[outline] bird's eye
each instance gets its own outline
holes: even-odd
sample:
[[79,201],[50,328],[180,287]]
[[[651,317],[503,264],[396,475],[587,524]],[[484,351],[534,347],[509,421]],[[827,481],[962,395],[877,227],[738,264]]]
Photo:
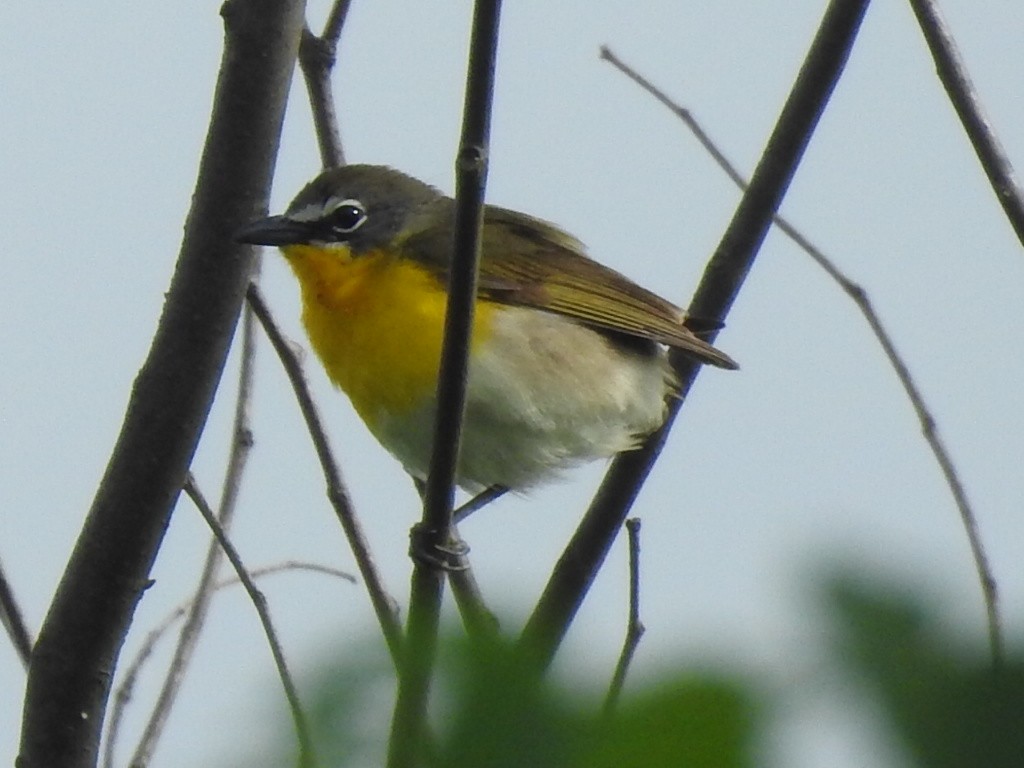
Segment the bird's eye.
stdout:
[[347,199],[340,202],[327,216],[326,220],[332,231],[338,234],[348,234],[359,228],[367,220],[367,215],[362,203],[357,200]]

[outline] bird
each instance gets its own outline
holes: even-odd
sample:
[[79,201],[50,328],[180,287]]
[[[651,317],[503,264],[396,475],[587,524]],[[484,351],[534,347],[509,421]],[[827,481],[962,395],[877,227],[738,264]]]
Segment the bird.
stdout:
[[[677,395],[679,385],[667,358],[669,348],[717,368],[736,369],[737,363],[687,327],[685,311],[589,257],[583,243],[551,223],[514,210],[486,204],[483,214],[479,280],[471,335],[461,451],[455,481],[470,494],[497,489],[523,493],[564,476],[572,467],[634,449],[665,422],[668,401]],[[426,479],[431,457],[438,375],[453,246],[455,201],[427,183],[384,165],[351,164],[324,170],[298,193],[284,213],[254,220],[235,235],[240,243],[278,247],[300,283],[303,324],[312,347],[333,383],[342,390],[372,435],[418,482]]]

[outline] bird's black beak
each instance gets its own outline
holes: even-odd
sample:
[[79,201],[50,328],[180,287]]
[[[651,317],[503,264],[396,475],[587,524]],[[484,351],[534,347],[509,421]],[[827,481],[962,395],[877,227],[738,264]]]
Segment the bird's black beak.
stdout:
[[308,225],[280,215],[269,217],[252,222],[241,229],[235,236],[235,240],[241,243],[272,246],[282,246],[309,242],[310,234]]

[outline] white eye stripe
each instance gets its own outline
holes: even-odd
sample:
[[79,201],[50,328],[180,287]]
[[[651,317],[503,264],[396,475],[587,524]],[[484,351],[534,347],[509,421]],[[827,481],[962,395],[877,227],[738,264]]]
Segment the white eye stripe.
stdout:
[[294,221],[301,222],[310,222],[319,220],[323,218],[325,214],[325,204],[311,203],[289,214],[288,218]]

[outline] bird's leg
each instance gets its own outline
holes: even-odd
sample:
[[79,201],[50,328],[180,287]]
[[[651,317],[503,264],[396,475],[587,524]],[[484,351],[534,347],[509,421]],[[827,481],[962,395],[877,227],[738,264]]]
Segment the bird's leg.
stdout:
[[423,527],[422,523],[417,523],[410,529],[410,547],[409,554],[414,560],[431,567],[450,573],[467,570],[469,566],[467,558],[469,547],[458,535],[457,531],[454,527],[449,530],[447,540],[441,544],[436,542],[436,532]]
[[[410,556],[417,561],[449,573],[467,570],[469,566],[467,558],[469,547],[459,536],[454,517],[445,542],[437,544],[437,532],[424,529],[421,523],[414,524],[410,532]],[[413,476],[413,481],[422,502],[425,496],[426,482]]]
[[504,486],[495,485],[485,489],[457,508],[453,513],[453,522],[457,524],[462,522],[473,513],[487,505],[507,493],[509,489]]
[[[468,567],[464,559],[470,549],[458,535],[456,526],[472,514],[508,492],[509,488],[495,485],[485,489],[454,510],[452,519],[453,525],[449,543],[441,547],[429,547],[424,540],[425,532],[415,526],[411,534],[411,546],[410,553],[416,558],[447,571],[457,571]],[[424,497],[426,483],[422,479],[413,477],[413,482],[422,501]]]
[[[453,523],[457,524],[462,522],[472,514],[507,493],[510,489],[504,486],[496,485],[485,489],[454,510],[453,515]],[[425,481],[412,477],[413,482],[422,502],[425,492]]]

